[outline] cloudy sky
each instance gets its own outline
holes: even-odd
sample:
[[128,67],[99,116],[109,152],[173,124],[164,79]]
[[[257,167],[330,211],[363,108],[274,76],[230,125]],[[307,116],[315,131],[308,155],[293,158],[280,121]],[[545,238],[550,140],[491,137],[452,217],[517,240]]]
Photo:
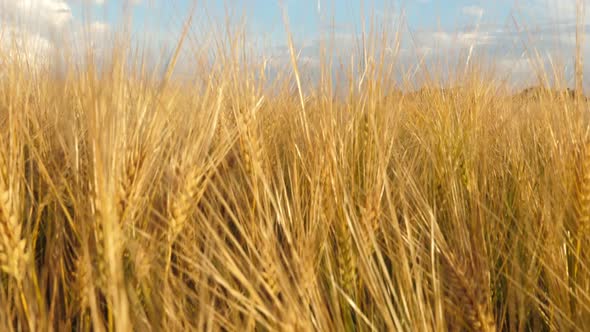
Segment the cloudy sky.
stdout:
[[[43,54],[49,50],[87,43],[108,45],[113,31],[117,31],[127,22],[131,21],[134,38],[165,56],[178,37],[191,8],[195,7],[195,18],[190,37],[194,48],[206,40],[205,36],[216,28],[221,29],[224,17],[231,15],[235,21],[243,14],[246,18],[248,34],[260,42],[256,44],[261,51],[278,62],[287,61],[285,28],[282,16],[283,11],[287,12],[296,47],[301,51],[300,60],[313,66],[317,59],[321,37],[332,31],[336,42],[335,49],[339,54],[352,54],[361,34],[363,18],[391,31],[390,47],[394,47],[393,36],[398,29],[403,31],[398,60],[410,70],[414,66],[442,63],[456,64],[458,60],[486,58],[494,63],[499,71],[513,74],[516,81],[524,82],[529,79],[534,67],[562,66],[569,75],[572,71],[572,60],[575,46],[576,0],[483,0],[477,1],[457,0],[196,0],[129,0],[0,0],[0,47],[7,44],[7,35],[27,36],[25,44],[31,48],[31,54]],[[584,0],[586,21],[590,24],[590,0]],[[590,47],[584,46],[584,53],[590,57]]]

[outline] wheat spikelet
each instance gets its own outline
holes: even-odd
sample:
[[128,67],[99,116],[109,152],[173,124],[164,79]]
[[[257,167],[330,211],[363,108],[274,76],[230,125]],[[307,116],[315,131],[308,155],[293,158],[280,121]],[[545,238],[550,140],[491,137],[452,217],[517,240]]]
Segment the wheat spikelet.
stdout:
[[239,120],[242,132],[239,139],[239,145],[245,171],[248,176],[253,182],[253,186],[257,186],[256,179],[258,168],[263,166],[261,162],[262,160],[262,146],[259,136],[254,128],[253,117],[250,112],[246,112],[244,116],[241,116]]
[[122,235],[117,218],[117,194],[116,181],[109,178],[110,173],[103,168],[100,151],[93,146],[94,171],[94,179],[92,203],[92,211],[94,219],[94,226],[97,257],[97,279],[99,283],[99,288],[104,292],[109,310],[109,324],[116,324],[116,329],[125,329],[129,327],[129,307],[127,293],[120,291],[125,289],[123,251],[126,239]]
[[319,180],[318,178],[320,189],[319,187],[320,203],[320,216],[325,224],[331,225],[333,217],[333,208],[334,204],[329,199],[335,195],[335,186],[334,179],[330,175],[330,171],[328,166],[322,166],[326,164],[323,155],[320,160],[320,165],[322,165],[319,172]]
[[258,120],[256,116],[264,100],[263,98],[260,98],[253,108],[236,115],[237,119],[238,128],[240,132],[239,143],[240,141],[240,150],[244,158],[244,164],[246,172],[252,180],[256,178],[256,172],[260,170],[264,171],[263,158],[263,144],[260,136],[258,133]]
[[473,185],[472,175],[469,169],[466,164],[466,163],[463,157],[460,161],[459,168],[459,172],[462,184],[469,194],[473,193],[474,188]]
[[583,154],[581,157],[581,167],[578,176],[576,192],[576,198],[574,207],[576,220],[578,229],[578,234],[584,234],[590,226],[590,143],[585,143]]
[[146,318],[145,307],[146,309],[146,299],[144,287],[149,284],[149,276],[152,265],[152,261],[149,253],[149,249],[141,246],[139,242],[132,239],[128,241],[123,254],[125,275],[127,282],[127,290],[131,304],[131,311],[145,330],[146,326],[142,324]]
[[266,285],[267,290],[270,294],[271,299],[275,298],[280,294],[280,289],[276,267],[277,262],[273,259],[271,251],[266,244],[261,250],[261,258],[262,268],[261,275]]
[[378,195],[367,195],[364,206],[361,207],[361,227],[362,225],[361,236],[362,244],[365,244],[369,246],[369,255],[373,254],[376,248],[375,248],[372,240],[371,239],[370,234],[377,234],[379,230],[379,216],[380,210],[379,205],[379,199]]
[[104,210],[106,206],[104,200],[106,197],[99,194],[97,171],[96,152],[93,152],[93,171],[94,179],[91,190],[91,208],[94,225],[93,230],[95,249],[96,254],[94,258],[96,287],[104,291],[108,288],[110,278],[108,256],[106,244],[107,244],[106,232],[108,212]]
[[15,197],[13,192],[9,183],[8,170],[4,156],[0,153],[0,248],[0,269],[20,281],[24,276],[24,266],[28,257],[26,250],[26,240],[21,238],[22,228],[14,201]]
[[243,165],[245,169],[248,175],[252,170],[251,159],[251,149],[248,144],[249,143],[248,136],[250,134],[253,118],[251,113],[247,111],[235,110],[233,110],[234,114],[235,124],[237,130],[239,134],[238,139],[238,146],[242,159]]
[[134,274],[139,283],[140,283],[148,279],[152,268],[152,263],[153,259],[148,249],[142,246],[137,242],[130,242],[128,245],[129,250],[128,251],[132,265]]
[[303,296],[308,296],[312,293],[314,286],[316,282],[316,268],[315,264],[318,253],[314,251],[316,243],[312,241],[320,238],[315,236],[310,235],[308,240],[305,242],[307,245],[303,247],[302,253],[296,255],[297,263],[298,268],[299,266],[299,287]]
[[251,180],[254,175],[252,162],[252,158],[249,149],[246,148],[245,140],[244,138],[240,138],[240,147],[239,152],[240,150],[241,161],[245,171],[247,175]]
[[343,288],[347,294],[352,295],[355,293],[357,280],[357,271],[356,260],[353,248],[353,240],[352,235],[345,223],[346,222],[339,222],[336,226],[336,239],[338,251],[337,261],[339,274],[340,276]]
[[138,150],[140,149],[132,149],[130,153],[126,156],[122,175],[118,184],[118,207],[117,211],[118,215],[118,220],[123,223],[124,219],[128,220],[134,220],[135,208],[137,204],[138,198],[135,192],[135,188],[139,171],[140,171],[143,165],[144,157],[143,153]]
[[362,131],[362,138],[363,150],[366,153],[370,152],[369,151],[369,145],[371,142],[371,135],[370,120],[369,115],[367,112],[362,118],[363,122]]
[[251,143],[253,153],[252,154],[252,164],[255,168],[263,173],[266,171],[265,165],[263,161],[263,148],[262,139],[254,129],[250,135],[248,135]]
[[[335,230],[336,234],[337,252],[336,263],[337,261],[337,268],[340,279],[342,289],[347,296],[353,299],[356,299],[358,282],[357,275],[357,263],[355,253],[353,247],[354,244],[351,232],[348,228],[345,221],[341,219],[336,221]],[[340,302],[342,317],[346,330],[350,330],[354,329],[353,313],[348,302],[342,297]]]
[[260,102],[255,109],[248,111],[243,114],[238,115],[238,123],[240,132],[239,139],[239,151],[242,158],[242,163],[250,186],[249,199],[250,224],[256,225],[257,216],[259,207],[257,206],[259,199],[260,172],[263,171],[262,155],[263,153],[260,138],[256,131],[255,114],[256,110],[260,104]]
[[183,179],[184,179],[182,188],[177,199],[173,201],[170,210],[170,214],[168,235],[168,239],[170,243],[182,232],[192,212],[193,207],[197,205],[199,202],[206,189],[206,185],[210,178],[213,172],[213,168],[209,168],[208,170],[204,170],[201,168],[192,168],[187,174]]
[[491,332],[496,331],[495,320],[488,303],[488,297],[487,286],[482,283],[478,285],[476,280],[467,271],[467,269],[459,265],[453,255],[447,254],[442,256],[442,262],[448,284],[448,288],[449,294],[456,302],[457,307],[461,309],[466,322],[472,331],[487,332]]
[[90,166],[90,162],[89,153],[84,141],[77,139],[75,146],[76,154],[76,161],[75,159],[76,167],[76,182],[77,186],[81,193],[88,193],[89,189],[90,180],[90,171],[89,173]]
[[73,288],[75,289],[77,297],[79,303],[78,304],[81,310],[85,310],[89,305],[89,300],[88,296],[92,282],[92,272],[89,263],[84,255],[78,255],[74,263],[74,277]]
[[97,203],[98,199],[95,193],[93,203],[94,201],[94,237],[96,254],[95,261],[96,268],[95,275],[96,284],[99,289],[106,289],[108,281],[108,272],[106,259],[105,242],[104,226],[101,219],[102,217],[99,208],[101,205]]
[[583,267],[580,272],[580,268],[587,257],[587,253],[582,244],[587,242],[590,229],[590,142],[586,142],[581,156],[581,165],[578,172],[576,180],[576,198],[574,204],[575,222],[574,226],[575,234],[575,256],[573,270],[573,280],[579,283],[588,283],[587,272]]
[[235,122],[235,118],[233,118],[228,114],[229,112],[225,109],[219,110],[219,120],[217,123],[213,136],[212,145],[218,145],[223,143],[227,140],[227,136],[229,132],[235,130],[236,125]]

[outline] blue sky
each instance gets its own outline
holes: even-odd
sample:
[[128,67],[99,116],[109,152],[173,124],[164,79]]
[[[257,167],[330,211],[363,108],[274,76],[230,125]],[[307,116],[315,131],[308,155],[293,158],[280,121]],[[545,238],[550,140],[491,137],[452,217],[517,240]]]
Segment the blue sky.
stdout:
[[[544,1],[540,0],[524,1],[511,0],[483,1],[451,0],[447,1],[423,0],[390,1],[384,0],[219,0],[197,0],[196,16],[203,20],[207,16],[222,21],[228,8],[236,17],[243,13],[247,17],[249,29],[258,37],[271,38],[277,42],[285,42],[285,33],[282,18],[282,7],[286,9],[294,36],[298,39],[316,39],[320,33],[332,26],[332,19],[337,33],[352,33],[359,30],[362,15],[368,20],[373,13],[378,18],[397,16],[403,12],[408,27],[413,30],[421,31],[426,30],[459,31],[477,23],[484,24],[511,24],[511,15],[521,16],[522,8],[530,6],[527,2],[539,6],[546,5],[549,12],[553,3],[563,2],[567,0]],[[71,8],[73,20],[88,21],[88,12],[92,12],[89,20],[100,20],[114,27],[123,20],[124,7],[131,8],[135,30],[139,32],[165,34],[174,39],[194,3],[194,0],[134,0],[132,5],[128,0],[25,0],[31,2],[66,2]],[[18,0],[0,0],[5,2]],[[553,4],[555,8],[563,6]]]
[[[212,31],[223,29],[225,15],[230,12],[233,22],[238,22],[240,17],[246,16],[248,39],[263,41],[257,44],[259,51],[280,61],[288,61],[285,51],[286,37],[281,10],[286,9],[296,46],[301,52],[301,58],[313,65],[317,54],[320,37],[332,30],[336,36],[335,52],[346,55],[351,53],[360,35],[362,18],[386,25],[393,35],[398,28],[402,28],[402,40],[399,61],[409,66],[418,59],[425,59],[424,63],[434,63],[436,59],[451,62],[460,54],[482,55],[493,59],[500,71],[510,72],[522,78],[533,67],[532,55],[537,56],[540,64],[563,62],[570,72],[575,38],[575,0],[481,0],[477,1],[459,0],[246,0],[198,0],[195,4],[194,0],[0,0],[0,22],[14,23],[14,17],[19,17],[19,26],[13,24],[12,29],[36,40],[40,48],[60,48],[60,43],[55,41],[55,36],[71,35],[80,44],[88,36],[81,32],[90,27],[97,44],[108,45],[113,31],[118,31],[128,17],[132,16],[134,39],[156,51],[169,52],[178,38],[184,22],[195,5],[195,17],[189,38],[190,50],[202,45]],[[590,23],[590,0],[585,0],[586,23]],[[584,53],[590,57],[590,37],[585,44]]]
[[[574,47],[576,7],[575,0],[503,0],[489,1],[449,0],[445,1],[423,0],[390,1],[384,0],[236,0],[226,1],[204,0],[197,3],[195,29],[205,33],[212,22],[222,22],[228,10],[237,18],[244,13],[251,38],[264,40],[262,51],[287,62],[285,51],[286,37],[281,10],[286,10],[296,45],[301,52],[301,57],[311,62],[317,57],[319,37],[333,30],[337,36],[336,53],[349,54],[360,36],[362,17],[368,22],[372,16],[376,22],[384,24],[392,30],[402,28],[401,62],[405,62],[409,67],[417,59],[424,57],[425,61],[434,63],[438,60],[452,62],[456,56],[470,51],[475,55],[482,55],[495,60],[500,71],[510,72],[523,81],[529,79],[534,68],[563,61],[567,72],[572,73],[572,59]],[[159,38],[176,38],[193,2],[188,0],[169,1],[154,0],[149,3],[144,1],[135,7],[136,30],[141,31],[151,31],[150,27],[158,27],[150,35],[157,36],[159,31],[165,31]],[[585,0],[587,21],[590,22],[590,1]],[[107,5],[110,13],[117,13],[115,1]],[[584,52],[590,55],[590,47],[586,47]],[[403,25],[396,23],[403,17]],[[528,50],[526,54],[524,44]]]

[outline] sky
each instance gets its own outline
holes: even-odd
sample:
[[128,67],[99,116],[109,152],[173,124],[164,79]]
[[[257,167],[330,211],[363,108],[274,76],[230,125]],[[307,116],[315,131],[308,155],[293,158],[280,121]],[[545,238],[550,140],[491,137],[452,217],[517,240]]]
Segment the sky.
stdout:
[[[235,23],[244,21],[249,40],[257,51],[279,64],[289,62],[283,13],[288,17],[289,25],[300,59],[311,67],[317,66],[320,41],[332,32],[334,37],[334,51],[341,55],[350,55],[358,45],[364,22],[367,29],[370,21],[388,31],[390,47],[394,49],[396,32],[400,32],[401,40],[396,59],[408,69],[444,63],[452,64],[474,58],[490,58],[499,72],[511,74],[516,82],[523,83],[530,81],[535,68],[561,65],[570,76],[573,70],[572,60],[575,48],[576,0],[439,0],[197,0],[56,0],[0,0],[0,47],[9,43],[7,36],[24,36],[22,43],[30,48],[31,57],[42,58],[53,49],[91,44],[97,47],[109,45],[114,32],[131,23],[132,38],[164,58],[169,56],[190,13],[195,13],[184,60],[191,58],[191,51],[203,45],[211,45],[211,40],[206,37],[213,32],[222,33],[228,16]],[[590,0],[584,0],[585,28],[590,32]],[[590,35],[583,48],[584,54],[590,56]],[[590,75],[590,63],[586,67]]]

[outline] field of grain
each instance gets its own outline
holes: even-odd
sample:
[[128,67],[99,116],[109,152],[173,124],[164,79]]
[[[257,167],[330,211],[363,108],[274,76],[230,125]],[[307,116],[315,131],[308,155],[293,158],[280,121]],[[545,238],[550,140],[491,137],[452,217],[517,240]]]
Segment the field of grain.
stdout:
[[[555,86],[514,93],[507,83],[477,64],[458,69],[452,81],[462,84],[444,89],[433,77],[411,92],[392,80],[396,66],[383,62],[383,48],[364,48],[362,64],[336,74],[327,51],[312,83],[298,64],[297,49],[290,43],[291,64],[267,79],[266,61],[242,58],[243,36],[219,42],[190,83],[173,75],[177,55],[171,57],[163,74],[150,69],[123,37],[105,61],[88,52],[83,65],[55,68],[51,63],[31,65],[25,49],[14,45],[0,54],[0,331],[573,331],[585,331],[590,325],[590,157],[588,100],[580,94]],[[177,47],[183,47],[185,34],[180,36]],[[381,36],[376,32],[370,37],[377,43]]]

